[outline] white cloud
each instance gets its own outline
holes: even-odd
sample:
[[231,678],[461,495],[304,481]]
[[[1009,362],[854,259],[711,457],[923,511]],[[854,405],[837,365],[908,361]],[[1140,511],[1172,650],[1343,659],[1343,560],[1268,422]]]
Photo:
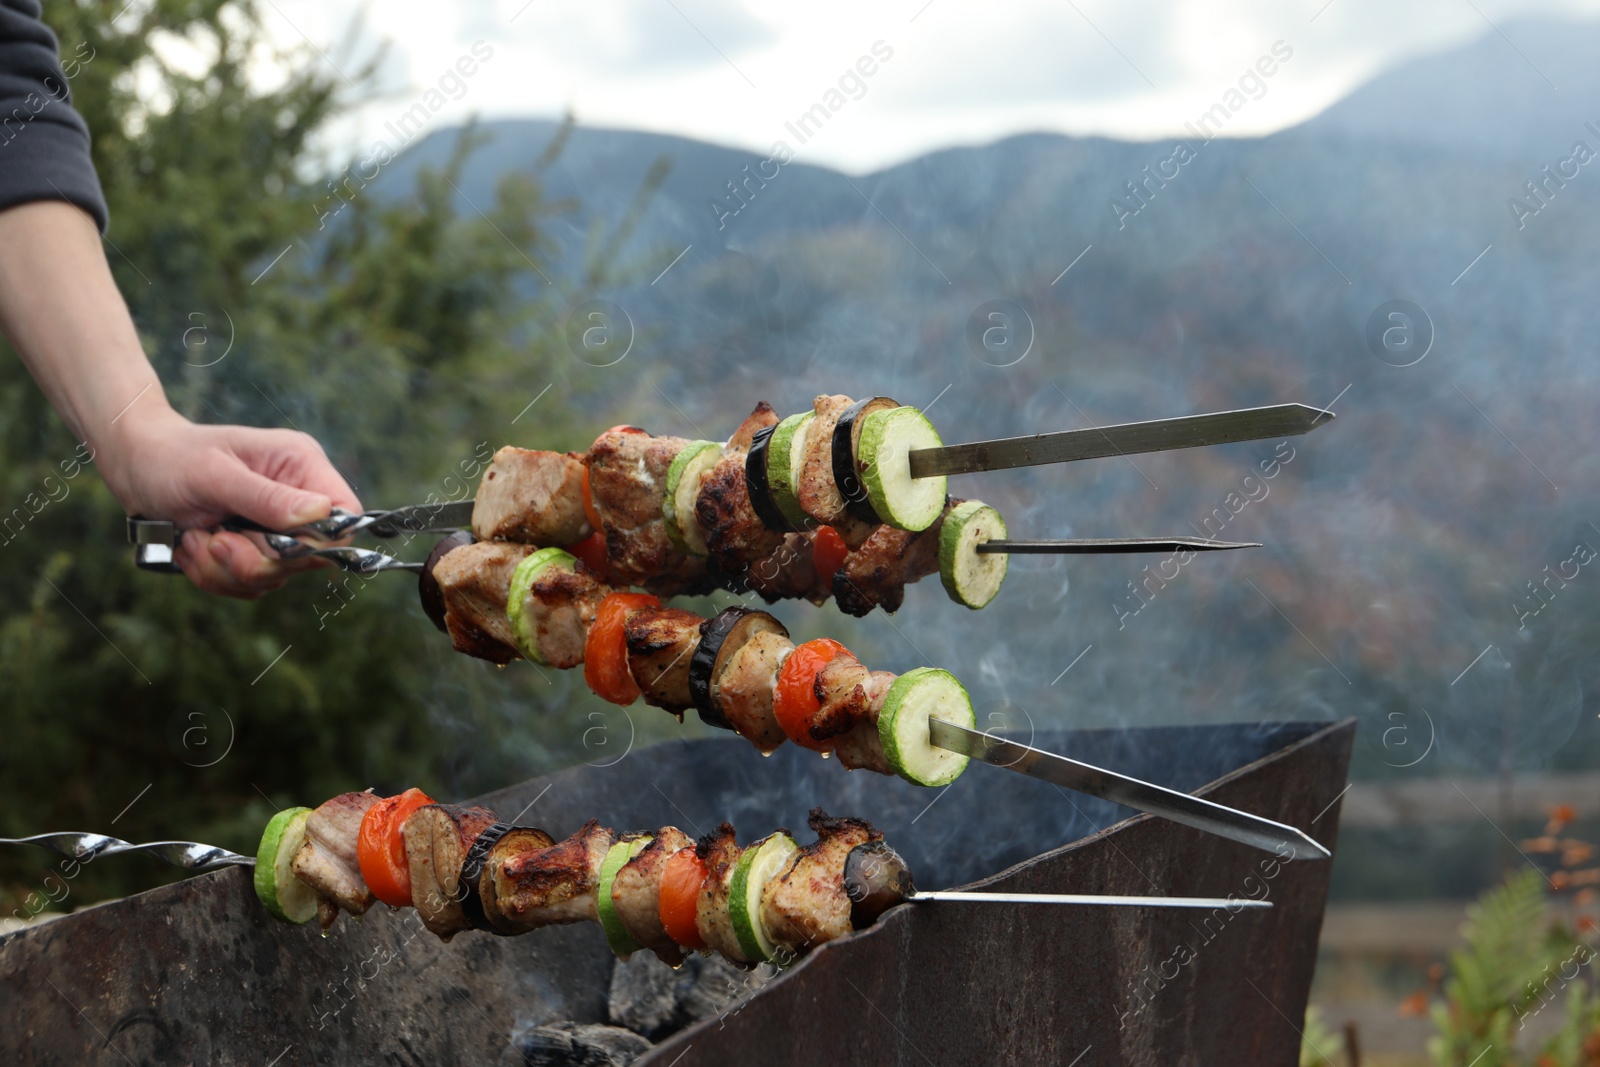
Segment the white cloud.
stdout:
[[[875,169],[951,144],[980,143],[1035,129],[1146,140],[1169,136],[1215,103],[1276,40],[1293,47],[1294,57],[1270,80],[1268,93],[1241,110],[1226,130],[1231,135],[1262,134],[1305,120],[1378,71],[1412,56],[1451,47],[1529,15],[1600,15],[1600,0],[1418,0],[1402,5],[1383,0],[1197,2],[1174,0],[1026,0],[1001,6],[973,0],[899,0],[889,5],[832,0],[796,5],[770,0],[469,0],[455,5],[393,0],[366,8],[370,36],[390,40],[395,59],[385,71],[394,95],[366,106],[336,133],[349,149],[362,145],[480,38],[495,50],[462,99],[450,103],[435,120],[442,126],[468,117],[556,116],[571,108],[584,123],[668,132],[765,151],[788,121],[814,104],[875,41],[884,40],[895,53],[868,82],[868,89],[799,152],[802,159],[856,171]],[[326,52],[357,11],[357,0],[276,0],[266,18],[288,45],[305,35]]]

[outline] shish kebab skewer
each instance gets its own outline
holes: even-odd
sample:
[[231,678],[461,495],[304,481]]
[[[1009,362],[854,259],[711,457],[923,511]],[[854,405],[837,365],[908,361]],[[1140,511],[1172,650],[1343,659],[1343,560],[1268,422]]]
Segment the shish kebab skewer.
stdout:
[[[801,847],[785,829],[741,847],[727,822],[695,841],[672,825],[642,833],[620,833],[591,820],[562,842],[538,828],[508,826],[488,808],[438,804],[415,788],[380,799],[371,792],[341,794],[314,810],[298,806],[278,813],[267,823],[254,862],[254,891],[270,915],[298,925],[316,917],[325,931],[343,910],[359,917],[380,901],[394,908],[414,907],[426,928],[444,941],[472,929],[505,936],[581,921],[598,921],[613,952],[623,959],[644,948],[674,967],[691,951],[716,951],[737,965],[789,964],[816,946],[869,926],[888,909],[903,902],[988,902],[1211,908],[1271,907],[1270,901],[1181,897],[917,892],[908,867],[874,827],[860,819],[832,818],[815,808],[807,820],[818,841]],[[209,864],[251,864],[250,858],[212,849]],[[69,835],[24,839],[85,859],[58,839]],[[144,847],[118,842],[99,837],[94,845],[103,853]],[[191,867],[207,846],[193,845],[173,862]]]
[[681,718],[692,707],[706,724],[735,732],[766,753],[788,740],[826,755],[835,754],[844,767],[898,775],[915,784],[936,787],[953,783],[972,757],[1269,851],[1288,848],[1292,855],[1327,859],[1329,851],[1294,827],[980,732],[966,688],[948,671],[923,667],[902,675],[870,670],[835,640],[819,639],[796,646],[779,620],[765,612],[734,606],[709,619],[606,584],[564,550],[497,542],[474,542],[463,532],[443,539],[431,554],[419,586],[424,608],[461,652],[502,664],[520,657],[561,670],[583,666],[585,680],[598,696],[623,706],[641,697]]
[[[863,928],[896,903],[958,902],[1229,909],[1272,907],[1266,899],[916,890],[904,861],[868,823],[853,819],[833,819],[814,808],[809,823],[820,839],[814,845],[799,847],[785,829],[741,849],[727,823],[697,845],[673,826],[650,833],[618,833],[591,822],[559,845],[541,829],[506,826],[487,808],[437,804],[414,788],[389,799],[368,792],[341,794],[315,810],[299,807],[281,811],[269,821],[254,858],[196,842],[131,843],[99,834],[63,832],[0,840],[0,844],[32,844],[82,862],[109,855],[146,851],[174,866],[197,872],[229,866],[253,866],[255,893],[272,916],[297,924],[318,916],[325,930],[341,910],[363,915],[375,902],[416,907],[426,927],[446,941],[468,928],[506,934],[590,918],[601,924],[610,946],[622,958],[643,947],[676,965],[690,948],[718,948],[736,962],[788,962],[823,941]],[[716,882],[711,884],[702,849],[719,857]]]
[[[869,587],[913,551],[913,542],[892,531],[929,532],[946,586],[956,600],[981,608],[952,578],[946,544],[961,539],[1005,537],[1004,523],[993,509],[972,501],[956,512],[944,500],[943,474],[931,470],[940,461],[953,473],[1305,432],[1332,415],[1297,404],[944,448],[922,413],[881,397],[856,402],[837,396],[816,398],[813,411],[780,420],[762,403],[727,443],[646,437],[650,446],[630,448],[608,437],[626,427],[607,432],[581,461],[581,477],[570,476],[578,457],[505,448],[495,457],[507,468],[484,477],[476,501],[336,517],[300,529],[301,534],[338,538],[365,528],[381,535],[471,523],[478,536],[570,546],[597,530],[617,578],[668,594],[740,580],[769,599],[802,595],[819,602],[833,592],[846,612],[865,615],[878,602],[893,611],[902,585],[932,571],[926,564],[877,596],[862,588],[863,568],[830,567],[817,582],[800,573],[783,582],[757,571],[780,547],[789,563],[801,559],[796,539],[819,539],[829,558],[863,549]],[[1200,551],[1245,546],[1208,539],[1012,542],[1017,552]],[[129,527],[142,567],[170,563],[171,524],[134,519]],[[644,502],[623,500],[620,517],[607,514],[634,482],[661,482]],[[373,557],[334,560],[350,570],[389,568],[394,562]],[[602,482],[590,501],[589,481],[598,458]],[[710,567],[699,570],[686,556],[710,556]],[[533,501],[552,516],[525,514]],[[1003,559],[986,569],[1003,576]],[[808,534],[821,523],[833,533]],[[563,515],[578,523],[560,530]]]

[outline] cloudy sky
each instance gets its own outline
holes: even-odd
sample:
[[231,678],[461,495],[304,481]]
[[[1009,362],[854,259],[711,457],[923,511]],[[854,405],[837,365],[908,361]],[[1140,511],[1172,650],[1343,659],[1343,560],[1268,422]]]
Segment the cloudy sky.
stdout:
[[[1042,129],[1143,139],[1167,136],[1217,102],[1276,44],[1291,55],[1227,127],[1230,135],[1260,134],[1313,116],[1378,70],[1491,33],[1517,52],[1520,19],[1555,16],[1600,18],[1600,0],[1071,0],[983,3],[976,0],[811,0],[803,5],[764,0],[474,0],[447,4],[431,0],[267,0],[264,18],[285,45],[316,47],[328,65],[353,76],[379,40],[389,42],[380,73],[385,92],[339,129],[335,149],[360,150],[418,100],[443,101],[430,122],[441,127],[469,117],[556,116],[570,109],[585,124],[654,130],[762,151],[783,137],[805,161],[865,172],[940,147],[989,141],[1017,132]],[[800,148],[785,126],[841,85],[845,102],[823,132]],[[468,79],[448,73],[475,43],[490,55]],[[890,58],[869,63],[870,78],[849,73],[875,46]],[[348,45],[350,26],[360,18],[359,44]],[[443,77],[445,92],[425,98]]]

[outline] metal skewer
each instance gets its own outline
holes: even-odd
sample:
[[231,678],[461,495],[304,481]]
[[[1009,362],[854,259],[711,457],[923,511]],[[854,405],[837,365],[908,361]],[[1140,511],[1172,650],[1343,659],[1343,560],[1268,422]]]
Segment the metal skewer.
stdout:
[[1299,829],[1197,797],[937,718],[929,718],[930,742],[937,747],[1112,802],[1280,855],[1288,848],[1287,859],[1331,859],[1331,852]]
[[0,838],[0,844],[25,844],[38,846],[69,858],[86,862],[104,856],[136,852],[148,853],[174,866],[191,871],[207,871],[226,866],[255,866],[255,857],[237,854],[218,847],[196,842],[172,841],[133,843],[100,834],[81,832],[54,832],[19,838]]
[[1271,406],[985,441],[913,450],[908,455],[911,475],[916,478],[993,471],[1033,465],[1049,464],[1302,434],[1335,417],[1332,412],[1297,403]]
[[905,898],[912,902],[984,902],[1018,904],[1060,904],[1102,906],[1169,907],[1211,909],[1270,908],[1274,905],[1270,900],[1153,896],[1128,896],[1081,894],[1003,893],[978,891],[919,891]]
[[1193,538],[1126,538],[1120,539],[1014,540],[997,539],[979,543],[975,550],[981,554],[1102,554],[1183,551],[1214,551],[1261,547],[1260,543],[1227,542]]
[[[168,841],[135,844],[103,835],[84,832],[54,832],[19,838],[0,838],[0,845],[17,844],[34,845],[72,859],[87,862],[102,856],[139,852],[148,853],[174,866],[199,873],[229,866],[255,867],[255,858],[198,842]],[[913,893],[905,899],[914,902],[972,902],[1026,904],[1054,904],[1200,908],[1260,908],[1273,906],[1268,900],[1148,896],[1120,896],[1087,894],[997,893],[978,891],[933,891]]]

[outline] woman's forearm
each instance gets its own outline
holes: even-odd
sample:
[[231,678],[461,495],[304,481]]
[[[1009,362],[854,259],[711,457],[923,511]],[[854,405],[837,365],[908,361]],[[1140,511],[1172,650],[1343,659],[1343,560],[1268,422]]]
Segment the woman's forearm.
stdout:
[[0,211],[0,326],[55,409],[96,453],[117,452],[117,436],[127,413],[137,407],[142,418],[164,413],[167,402],[162,386],[143,349],[125,303],[113,280],[96,226],[89,215],[65,201],[39,201]]

